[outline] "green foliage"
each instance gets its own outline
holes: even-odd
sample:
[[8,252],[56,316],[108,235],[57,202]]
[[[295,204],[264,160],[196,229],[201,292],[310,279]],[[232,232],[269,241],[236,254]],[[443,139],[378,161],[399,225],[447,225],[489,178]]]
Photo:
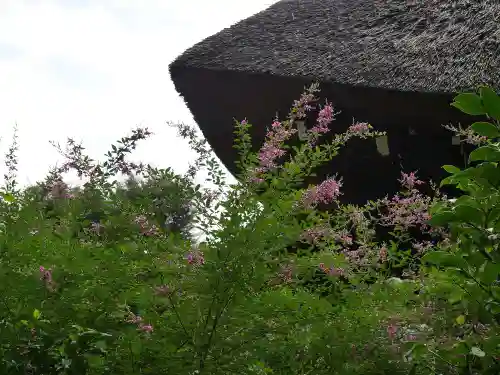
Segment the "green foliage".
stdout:
[[[456,308],[463,311],[456,321],[462,327],[466,321],[465,315],[469,315],[470,319],[488,327],[488,332],[478,336],[469,330],[460,342],[468,350],[467,356],[468,366],[472,363],[486,373],[492,368],[498,369],[498,356],[500,352],[500,341],[498,337],[498,326],[500,322],[500,258],[498,246],[498,238],[500,227],[500,170],[497,165],[500,160],[500,144],[496,141],[500,134],[500,99],[490,88],[482,87],[479,91],[479,95],[469,94],[467,105],[463,96],[457,98],[454,104],[468,114],[473,103],[478,106],[477,110],[487,114],[491,122],[476,122],[471,127],[478,134],[489,137],[487,145],[478,148],[471,153],[470,158],[476,165],[463,170],[453,167],[445,168],[451,174],[441,183],[454,185],[463,191],[464,195],[453,201],[436,204],[431,211],[433,225],[449,228],[453,242],[449,248],[425,254],[423,261],[442,269],[448,279],[453,282],[453,293],[460,296],[455,299]],[[453,350],[461,350],[459,345]]]
[[[468,114],[486,116],[486,121],[473,122],[469,130],[488,140],[470,155],[471,166],[463,170],[451,165],[442,167],[450,174],[440,185],[453,184],[464,193],[455,200],[447,200],[436,190],[431,198],[417,189],[423,183],[412,173],[402,173],[402,190],[397,196],[358,206],[340,204],[337,198],[342,192],[341,176],[331,176],[316,186],[305,186],[303,181],[353,138],[369,139],[381,135],[365,123],[356,123],[343,133],[326,138],[325,123],[335,120],[330,104],[320,107],[319,119],[306,135],[307,141],[293,148],[288,145],[296,133],[294,122],[306,116],[308,105],[314,105],[317,86],[312,87],[296,102],[287,119],[273,123],[258,154],[251,151],[250,123],[236,122],[237,148],[242,155],[240,182],[229,186],[215,157],[193,129],[182,124],[176,128],[200,156],[184,175],[129,162],[124,158],[149,131],[138,129],[114,145],[103,163],[84,156],[84,148],[70,139],[65,150],[57,146],[66,159],[62,167],[52,171],[44,182],[22,190],[16,187],[15,145],[6,161],[7,172],[0,198],[0,373],[4,374],[282,374],[424,374],[498,374],[500,301],[498,238],[500,233],[500,142],[500,100],[490,88],[481,87],[478,94],[459,94],[452,105]],[[71,188],[64,183],[64,173],[72,169],[87,180],[81,188]],[[212,188],[196,185],[194,179],[200,168],[205,168]],[[195,241],[193,230],[203,233],[203,242]],[[118,173],[128,177],[125,184],[118,183]]]

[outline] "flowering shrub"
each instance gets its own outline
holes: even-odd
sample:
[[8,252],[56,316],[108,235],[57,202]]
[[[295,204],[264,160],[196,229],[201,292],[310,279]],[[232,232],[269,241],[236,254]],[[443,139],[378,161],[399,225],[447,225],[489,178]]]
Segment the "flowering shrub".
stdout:
[[[494,139],[500,137],[498,97],[483,87],[479,95],[459,95],[453,105],[473,115],[487,114],[493,122],[477,122],[470,128],[481,137],[488,137],[470,158],[483,163],[462,171],[450,166],[445,167],[452,175],[442,182],[456,184],[465,194],[452,202],[436,190],[432,196],[422,193],[423,183],[413,171],[401,173],[402,192],[359,207],[341,204],[342,176],[330,175],[317,185],[307,186],[304,182],[315,169],[335,156],[353,138],[368,139],[382,135],[366,123],[356,122],[344,133],[335,132],[335,104],[320,104],[315,96],[318,87],[314,84],[295,102],[287,118],[273,121],[260,151],[252,152],[249,121],[236,122],[236,147],[241,153],[239,182],[228,186],[218,163],[205,142],[187,125],[176,126],[199,156],[184,176],[127,161],[124,156],[151,133],[140,128],[114,146],[103,163],[85,157],[82,146],[69,139],[66,150],[56,145],[67,161],[39,185],[22,190],[16,184],[15,141],[6,163],[7,171],[0,206],[1,233],[0,238],[0,370],[7,374],[235,374],[499,374],[497,231],[497,165],[500,153]],[[298,147],[288,147],[297,135],[296,122],[312,114],[313,107],[319,110],[316,121]],[[64,173],[72,169],[87,180],[79,190],[64,184]],[[201,167],[205,167],[213,188],[197,186],[193,180]],[[129,177],[125,186],[118,184],[118,173]],[[192,229],[202,233],[203,239],[194,240]]]

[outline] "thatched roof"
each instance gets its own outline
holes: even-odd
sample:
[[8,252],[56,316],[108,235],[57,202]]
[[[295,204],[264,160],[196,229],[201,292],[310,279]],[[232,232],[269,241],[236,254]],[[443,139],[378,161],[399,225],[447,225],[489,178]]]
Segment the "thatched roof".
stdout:
[[377,130],[388,131],[390,155],[380,156],[374,143],[363,142],[350,145],[318,174],[317,179],[338,172],[344,179],[345,201],[364,202],[395,191],[401,167],[420,171],[420,178],[439,180],[442,176],[442,164],[462,164],[463,158],[458,147],[452,145],[451,134],[443,128],[442,124],[472,121],[449,105],[454,93],[476,89],[479,84],[488,84],[500,89],[500,0],[282,0],[265,10],[206,39],[189,49],[170,65],[172,79],[206,138],[220,159],[232,173],[236,173],[237,152],[233,148],[234,118],[241,120],[247,118],[253,126],[252,133],[255,148],[263,141],[265,131],[278,111],[281,118],[285,117],[294,99],[298,99],[305,85],[319,80],[322,91],[320,97],[329,99],[341,113],[333,125],[335,132],[345,130],[355,120],[371,123]]
[[454,92],[473,89],[479,84],[500,85],[500,1],[494,0],[282,0],[265,10],[205,40],[188,50],[173,63],[172,67],[185,67],[275,74],[283,76],[302,76],[324,81],[408,91]]

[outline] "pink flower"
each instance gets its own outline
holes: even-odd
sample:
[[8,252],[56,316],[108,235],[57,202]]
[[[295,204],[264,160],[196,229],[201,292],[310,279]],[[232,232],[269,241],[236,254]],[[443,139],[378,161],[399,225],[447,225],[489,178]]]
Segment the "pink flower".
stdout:
[[333,178],[329,178],[321,183],[318,188],[317,192],[319,201],[326,204],[330,203],[337,199],[337,198],[341,193],[340,191],[341,183],[337,181]]
[[304,118],[306,116],[306,112],[310,111],[310,110],[314,107],[310,104],[316,100],[316,99],[313,93],[313,92],[318,90],[313,89],[309,91],[302,94],[299,100],[294,101],[294,103],[293,107],[295,116],[300,119]]
[[260,177],[255,177],[255,176],[250,178],[250,182],[254,184],[259,184],[265,181],[264,179]]
[[344,234],[339,237],[339,239],[342,243],[344,245],[352,245],[353,243],[353,239],[350,235]]
[[278,158],[282,157],[285,153],[285,151],[273,145],[269,144],[264,144],[260,151],[259,156],[260,166],[267,168],[272,168],[276,166],[275,161]]
[[342,268],[331,267],[329,271],[329,274],[333,276],[343,276],[345,273],[344,269]]
[[142,324],[142,323],[138,325],[138,330],[142,331],[143,332],[151,333],[153,330],[153,326],[149,324]]
[[418,185],[424,184],[424,182],[418,179],[416,176],[415,172],[412,172],[408,174],[401,172],[401,177],[399,181],[403,187],[409,189],[407,190],[412,190]]
[[152,236],[158,234],[159,232],[158,228],[153,224],[150,224],[146,216],[144,215],[139,215],[134,219],[134,223],[138,225],[140,229],[141,234],[145,235],[146,236]]
[[334,202],[341,194],[340,189],[342,185],[341,181],[337,181],[333,178],[329,178],[321,183],[319,186],[313,187],[309,189],[303,194],[302,199],[302,203],[305,207],[310,208],[320,203],[327,204]]
[[137,329],[140,331],[144,332],[149,333],[153,331],[153,326],[149,324],[144,324],[143,321],[142,317],[139,316],[134,314],[135,313],[129,312],[129,318],[125,321],[128,323],[137,325]]
[[195,252],[189,252],[186,256],[187,261],[189,265],[198,266],[205,264],[205,261],[203,253],[198,251],[193,251]]
[[142,317],[139,316],[132,313],[129,314],[129,319],[127,321],[128,323],[137,324],[141,323],[142,321]]
[[[419,227],[424,231],[429,231],[428,220],[430,219],[429,210],[432,200],[431,198],[423,195],[415,189],[411,189],[409,195],[401,197],[396,195],[390,199],[386,198],[381,201],[386,210],[385,214],[381,217],[381,224],[385,226],[395,226],[404,229],[408,229],[412,227]],[[408,175],[403,174],[402,182],[407,189],[423,182],[416,179],[415,175],[410,174]]]
[[386,262],[387,260],[388,252],[386,247],[382,247],[379,251],[379,260],[382,262]]
[[272,123],[272,128],[278,128],[282,126],[281,122],[276,120]]
[[333,267],[335,266],[329,267],[325,267],[324,263],[320,263],[319,266],[320,270],[325,273],[331,276],[343,276],[345,275],[345,271],[343,268]]
[[389,337],[391,340],[394,339],[398,330],[398,327],[392,324],[389,324],[387,327],[387,333]]
[[414,334],[408,334],[406,337],[406,341],[415,341],[417,340],[417,336]]
[[280,271],[278,276],[283,282],[288,283],[292,281],[293,273],[293,269],[291,265],[285,265],[287,266],[283,266]]
[[52,286],[53,282],[52,274],[52,270],[51,268],[47,269],[45,267],[41,266],[39,267],[40,275],[41,273],[40,279],[45,282],[47,286]]
[[329,132],[329,124],[333,121],[334,117],[334,113],[332,105],[327,103],[319,112],[316,124],[311,130],[312,133],[316,134],[320,134]]
[[349,127],[348,132],[355,134],[364,134],[370,131],[370,125],[367,123],[355,123]]
[[285,155],[287,153],[280,146],[293,135],[298,130],[294,129],[290,129],[282,123],[276,120],[272,124],[271,128],[266,135],[266,140],[259,152],[258,158],[260,166],[256,172],[258,173],[262,173],[272,168],[276,167],[276,159],[277,159]]
[[304,231],[301,235],[301,239],[307,242],[312,244],[316,244],[323,238],[331,236],[333,232],[331,228],[325,227],[312,227],[314,228],[309,228]]

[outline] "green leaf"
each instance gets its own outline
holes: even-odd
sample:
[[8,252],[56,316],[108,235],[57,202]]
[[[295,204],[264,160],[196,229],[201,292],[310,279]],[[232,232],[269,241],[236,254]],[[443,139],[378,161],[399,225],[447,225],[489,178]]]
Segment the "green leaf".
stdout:
[[461,315],[457,317],[456,320],[457,324],[459,325],[463,325],[465,322],[465,316],[463,315]]
[[472,347],[470,353],[475,356],[479,357],[483,357],[485,356],[485,352],[480,349],[481,348],[476,347]]
[[442,187],[446,185],[453,185],[457,184],[456,176],[452,175],[443,179],[440,183],[440,187]]
[[492,88],[486,86],[482,86],[479,90],[483,105],[483,107],[488,115],[496,120],[500,121],[500,98]]
[[448,298],[448,302],[453,305],[453,304],[457,304],[457,303],[462,301],[464,296],[464,293],[462,289],[456,288],[451,291],[449,296]]
[[492,145],[486,145],[488,146],[483,146],[478,148],[471,152],[469,156],[469,160],[470,162],[475,161],[493,161],[495,162],[500,161],[500,149],[499,151],[497,147],[490,146]]
[[490,210],[488,217],[488,226],[491,226],[496,227],[500,222],[500,207],[496,207]]
[[8,193],[0,193],[0,195],[3,199],[4,200],[9,203],[13,203],[15,201],[15,197],[12,194]]
[[460,256],[443,251],[432,251],[427,253],[422,257],[422,261],[426,263],[430,263],[436,265],[444,267],[455,267],[465,269],[467,265],[466,261]]
[[455,208],[456,217],[461,219],[462,221],[474,224],[481,225],[483,224],[485,215],[483,211],[475,207],[468,205],[457,205]]
[[41,315],[40,311],[37,309],[36,308],[33,312],[33,318],[37,320],[39,320],[39,319]]
[[451,174],[459,173],[461,171],[458,167],[451,165],[444,165],[442,168],[447,172]]
[[429,219],[429,223],[433,226],[442,226],[449,223],[453,221],[455,221],[456,217],[455,213],[451,211],[442,211],[436,213],[432,215],[430,221]]
[[482,136],[484,136],[490,138],[495,138],[500,136],[500,132],[498,128],[493,124],[489,122],[476,122],[471,125],[472,130],[476,133]]
[[490,261],[486,261],[481,267],[479,271],[479,275],[478,277],[482,283],[483,282],[486,285],[490,285],[496,281],[497,281],[498,277],[500,274],[500,265],[498,265]]
[[483,115],[486,113],[481,102],[481,98],[477,95],[473,93],[463,93],[458,95],[454,98],[454,102],[450,105],[455,107],[465,113],[471,115]]
[[484,180],[494,186],[497,186],[500,181],[500,170],[497,166],[497,163],[489,162],[484,162],[474,168],[474,178],[480,180]]
[[105,351],[107,347],[107,346],[106,342],[101,340],[102,341],[98,341],[93,345],[97,348],[103,351]]

